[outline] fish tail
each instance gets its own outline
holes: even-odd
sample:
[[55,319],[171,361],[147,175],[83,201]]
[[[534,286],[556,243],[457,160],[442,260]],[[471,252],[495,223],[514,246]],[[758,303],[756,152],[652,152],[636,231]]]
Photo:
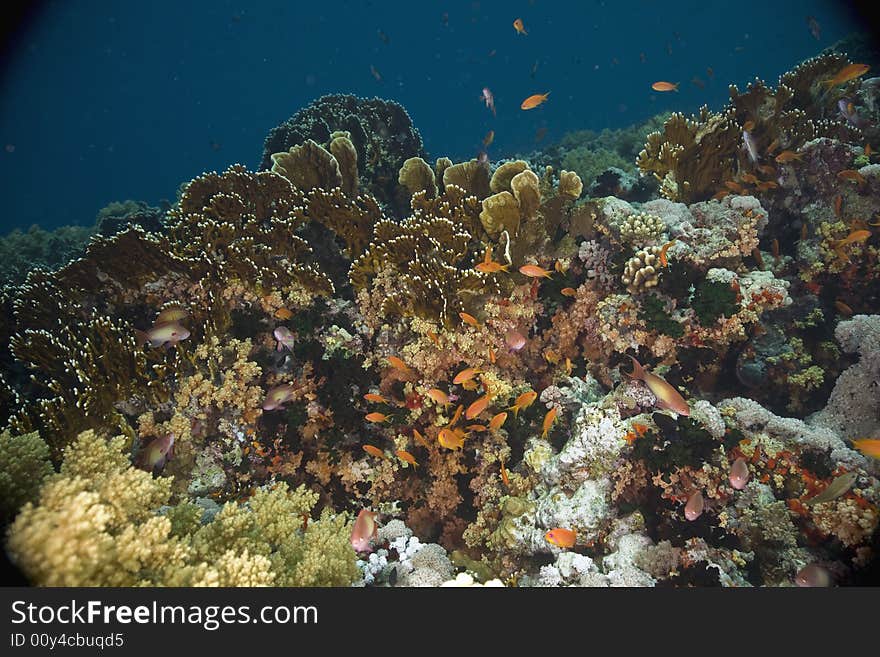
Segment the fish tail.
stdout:
[[134,328],[135,339],[138,347],[142,347],[146,345],[150,341],[149,337],[146,332]]
[[634,357],[630,356],[633,366],[633,371],[628,375],[631,379],[636,380],[644,380],[645,371],[643,367]]

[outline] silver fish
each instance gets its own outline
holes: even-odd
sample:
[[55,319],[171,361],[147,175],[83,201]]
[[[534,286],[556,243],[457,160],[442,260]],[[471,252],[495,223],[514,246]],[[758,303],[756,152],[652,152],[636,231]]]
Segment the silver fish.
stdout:
[[748,153],[750,158],[753,163],[758,163],[758,153],[751,135],[746,129],[742,131],[744,145]]
[[850,490],[855,483],[858,477],[857,472],[848,472],[837,477],[822,491],[817,495],[806,501],[806,505],[811,505],[831,501],[841,496]]

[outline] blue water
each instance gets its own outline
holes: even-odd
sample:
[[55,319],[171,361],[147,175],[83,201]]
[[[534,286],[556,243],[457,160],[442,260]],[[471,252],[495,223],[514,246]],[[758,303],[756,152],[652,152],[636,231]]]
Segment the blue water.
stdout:
[[[546,128],[543,144],[558,140],[566,131],[626,126],[664,110],[694,111],[704,102],[717,109],[727,100],[727,83],[745,84],[757,75],[773,83],[782,72],[860,27],[842,2],[813,0],[716,2],[709,0],[473,2],[321,2],[181,0],[140,2],[70,0],[45,3],[7,51],[0,79],[0,165],[5,205],[1,231],[32,225],[92,224],[99,209],[113,200],[173,201],[178,185],[206,170],[220,170],[237,161],[256,168],[267,132],[320,94],[341,92],[395,99],[407,108],[432,158],[445,154],[457,160],[475,156],[488,129],[496,130],[490,156],[495,159],[534,149],[536,131]],[[548,103],[527,113],[518,108],[525,96],[551,91]],[[681,83],[681,93],[655,93],[649,87],[656,79]],[[497,119],[479,100],[484,85],[496,95]],[[808,31],[806,15],[816,16],[822,28],[819,42]],[[511,23],[522,17],[528,36],[517,34]],[[702,89],[690,82],[696,75],[707,85]]]

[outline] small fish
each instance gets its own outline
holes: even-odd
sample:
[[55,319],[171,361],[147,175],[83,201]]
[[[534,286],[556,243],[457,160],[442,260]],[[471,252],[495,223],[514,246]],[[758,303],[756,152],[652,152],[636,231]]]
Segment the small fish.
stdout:
[[695,76],[690,80],[691,84],[692,84],[696,86],[700,89],[704,89],[706,85],[704,81],[700,78],[697,76]]
[[293,316],[293,312],[288,309],[284,307],[280,307],[272,314],[277,319],[284,321],[290,320]]
[[668,258],[667,254],[668,250],[671,246],[675,244],[676,240],[671,240],[663,245],[660,250],[658,258],[661,266],[666,268],[668,265]]
[[161,310],[154,322],[153,326],[157,326],[170,323],[178,323],[188,318],[190,314],[185,308],[178,306],[170,306]]
[[288,328],[283,326],[279,326],[274,329],[273,334],[277,342],[276,350],[281,351],[286,348],[290,351],[293,351],[295,341],[293,333]]
[[430,448],[430,444],[425,438],[418,430],[414,428],[413,431],[413,435],[416,441],[424,447]]
[[692,521],[696,520],[702,513],[704,509],[704,499],[702,493],[698,490],[689,497],[685,506],[684,513],[687,520]]
[[778,261],[780,254],[780,248],[778,239],[774,238],[771,243],[771,251],[775,259]]
[[870,65],[854,63],[844,67],[829,80],[824,80],[820,83],[830,89],[862,76],[870,70]]
[[370,64],[370,70],[371,74],[377,82],[382,82],[382,77],[378,70],[376,69],[374,65]]
[[565,357],[565,369],[567,376],[571,376],[571,375],[573,371],[573,366],[571,361],[569,357]]
[[527,343],[527,339],[519,332],[515,330],[509,330],[505,336],[505,342],[511,352],[517,352],[523,349]]
[[572,548],[575,544],[577,536],[576,531],[563,528],[554,528],[545,533],[545,540],[555,546],[565,549]]
[[657,407],[669,409],[680,415],[689,416],[690,412],[688,404],[676,389],[662,378],[658,376],[646,371],[643,367],[634,357],[630,356],[633,366],[633,371],[629,376],[633,379],[643,381],[648,387],[657,399]]
[[546,414],[542,423],[542,438],[546,438],[549,432],[549,431],[557,417],[558,411],[556,407],[552,407]]
[[854,182],[858,185],[862,185],[866,183],[866,179],[859,172],[855,170],[845,170],[838,172],[837,177],[842,180],[846,180]]
[[377,29],[377,35],[382,42],[386,45],[390,45],[390,37],[386,34],[380,29]]
[[834,248],[839,249],[844,246],[854,243],[864,242],[871,237],[871,232],[868,230],[853,230],[847,237],[836,242]]
[[765,191],[778,188],[778,184],[774,181],[760,181],[756,186],[759,191]]
[[561,290],[561,294],[568,297],[575,297],[577,293],[575,289],[570,287],[566,287]]
[[528,97],[521,103],[521,110],[529,110],[539,106],[547,100],[550,92],[543,94],[535,94]]
[[479,323],[477,319],[473,316],[469,314],[464,312],[460,312],[459,316],[464,323],[471,326],[475,328],[479,328]]
[[459,429],[457,430],[445,428],[440,430],[438,437],[438,441],[442,447],[453,450],[461,449],[463,446],[465,437],[465,433]]
[[730,190],[738,194],[743,194],[744,190],[742,186],[738,183],[732,180],[724,181],[724,185]]
[[775,151],[779,146],[779,143],[778,139],[774,139],[767,148],[766,153],[769,155]]
[[719,201],[730,194],[730,190],[724,189],[718,192],[711,197],[713,201],[714,200]]
[[657,81],[652,84],[651,87],[654,90],[660,92],[678,91],[679,83],[672,83],[665,81]]
[[135,330],[135,335],[138,346],[143,346],[148,343],[153,348],[166,347],[170,347],[190,337],[190,331],[178,323],[174,322],[156,325],[145,331]]
[[528,34],[524,27],[523,22],[521,18],[517,18],[513,23],[514,28],[518,34],[526,35]]
[[494,100],[494,96],[489,88],[485,87],[482,90],[482,94],[481,98],[485,103],[486,107],[490,109],[493,113],[493,117],[497,116],[496,111]]
[[514,405],[508,408],[508,410],[513,410],[515,417],[518,417],[518,412],[527,408],[536,400],[538,395],[537,392],[530,390],[519,395],[516,399]]
[[751,120],[747,120],[743,125],[743,130],[750,132],[754,130],[755,126],[755,122]]
[[707,75],[710,79],[714,79],[714,71],[712,67],[707,67],[706,71]]
[[460,385],[474,378],[480,371],[476,368],[467,368],[457,373],[453,379],[452,384]]
[[528,264],[529,265],[524,265],[519,268],[520,273],[528,277],[537,278],[542,277],[547,278],[551,278],[551,272],[536,265]]
[[377,457],[382,458],[386,458],[385,452],[375,446],[367,444],[369,445],[363,445],[362,448],[367,454]]
[[838,101],[838,107],[843,118],[852,125],[857,128],[862,129],[868,126],[868,121],[859,115],[852,102],[848,102],[845,98]]
[[175,441],[175,437],[173,433],[169,433],[165,435],[155,438],[145,445],[136,458],[136,464],[141,468],[150,472],[158,472],[162,470],[167,462],[173,455],[173,450]]
[[845,303],[837,299],[834,304],[836,309],[842,314],[847,316],[851,316],[854,314],[852,308]]
[[490,347],[487,347],[487,355],[491,364],[495,364],[496,362],[496,354],[494,350]]
[[351,545],[356,552],[366,552],[370,550],[371,546],[371,541],[376,538],[377,532],[376,513],[371,512],[366,509],[362,509],[359,513],[355,521],[350,538]]
[[631,445],[638,438],[638,434],[632,431],[630,431],[624,434],[623,438],[627,443]]
[[481,414],[486,408],[491,400],[490,395],[484,395],[472,403],[467,409],[465,413],[466,419],[471,420]]
[[370,402],[379,403],[388,403],[387,399],[381,395],[373,393],[367,393],[363,395],[364,399]]
[[390,422],[391,416],[378,412],[372,412],[365,415],[365,419],[369,422],[373,423],[377,423]]
[[483,147],[487,148],[492,144],[494,140],[495,134],[494,130],[490,130],[486,135],[483,140]]
[[508,272],[509,268],[509,265],[494,261],[488,262],[479,262],[474,268],[479,271],[485,273],[497,273],[501,271]]
[[737,490],[742,490],[746,485],[749,479],[750,474],[746,461],[743,457],[739,457],[734,462],[731,467],[729,475],[729,481],[732,487]]
[[864,150],[864,154],[865,156],[870,158],[873,153],[873,151],[869,143],[866,143],[863,150]]
[[505,486],[509,489],[510,485],[509,482],[508,473],[504,463],[503,459],[499,459],[500,461],[500,472],[502,480]]
[[559,363],[561,357],[558,352],[551,348],[547,348],[543,353],[544,357],[547,361],[549,363],[554,365]]
[[745,173],[740,176],[742,181],[748,184],[756,184],[759,182],[757,178],[754,174],[749,173]]
[[426,392],[426,396],[427,396],[436,403],[445,406],[449,404],[450,402],[449,396],[445,392],[441,390],[436,388],[432,388]]
[[401,449],[397,449],[399,450],[395,450],[395,454],[403,461],[417,468],[418,463],[415,457],[410,453]]
[[495,415],[490,421],[488,425],[489,430],[494,431],[499,430],[506,420],[508,416],[507,412],[502,412]]
[[863,454],[875,458],[880,459],[880,439],[861,439],[853,441],[853,446]]
[[394,368],[404,373],[409,373],[412,371],[407,364],[403,360],[396,356],[389,356],[387,359],[390,365]]
[[267,411],[284,409],[284,404],[292,400],[297,388],[291,384],[282,384],[269,390],[263,403],[262,408]]
[[435,346],[440,347],[440,345],[439,336],[433,331],[429,329],[427,332],[429,339],[431,339]]
[[487,429],[487,427],[481,424],[476,423],[474,424],[468,425],[464,428],[469,432],[485,432]]
[[809,30],[811,34],[817,41],[820,40],[821,34],[821,26],[815,17],[807,15],[806,18],[807,25]]
[[794,581],[797,586],[802,587],[815,587],[819,588],[830,587],[834,584],[834,579],[828,570],[815,563],[811,563],[803,567],[795,576]]
[[535,143],[538,143],[542,141],[546,135],[548,130],[546,126],[541,126],[543,127],[538,128],[535,133],[534,138]]
[[461,417],[464,408],[461,404],[457,406],[452,418],[448,424],[448,427],[452,427],[458,422]]
[[808,505],[812,505],[832,501],[843,495],[850,490],[855,483],[858,477],[857,472],[847,472],[833,479],[829,485],[819,493],[805,502]]
[[635,431],[639,437],[643,437],[648,430],[649,429],[648,425],[637,423],[633,423],[632,426]]
[[777,170],[772,166],[768,164],[761,164],[756,167],[760,172],[766,176],[775,177],[777,174]]
[[530,79],[534,79],[538,70],[539,64],[539,60],[536,60],[533,65],[530,71]]
[[837,195],[834,200],[835,204],[835,214],[839,219],[842,215],[842,205],[843,199],[842,195]]
[[756,146],[750,132],[744,129],[742,133],[744,148],[745,146],[750,159],[753,163],[758,163],[758,154]]
[[793,151],[789,150],[785,150],[776,155],[774,159],[777,163],[782,164],[788,163],[795,160],[799,160],[803,157],[803,153],[797,153]]

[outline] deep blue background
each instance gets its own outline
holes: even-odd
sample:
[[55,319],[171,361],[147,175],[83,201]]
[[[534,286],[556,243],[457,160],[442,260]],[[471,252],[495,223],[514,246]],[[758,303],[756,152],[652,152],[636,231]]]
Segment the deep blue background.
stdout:
[[[111,200],[173,200],[179,184],[206,170],[219,170],[236,161],[256,168],[266,132],[317,96],[335,91],[396,99],[408,109],[432,157],[473,158],[490,127],[497,133],[489,155],[494,159],[533,149],[536,130],[547,127],[546,144],[570,130],[625,126],[664,110],[694,111],[704,102],[717,109],[727,100],[727,83],[745,84],[757,75],[775,84],[777,76],[858,27],[843,3],[829,0],[741,0],[735,3],[709,0],[551,1],[407,2],[306,2],[206,0],[154,0],[148,1],[70,0],[45,3],[5,52],[0,79],[0,166],[4,208],[0,232],[34,223],[49,227],[72,223],[91,225],[98,210]],[[518,105],[527,95],[551,91],[547,104],[526,113]],[[483,85],[494,91],[499,116],[495,120],[478,98]],[[658,79],[681,83],[681,93],[655,93],[649,86]],[[806,15],[816,16],[823,29],[818,43],[808,31]],[[529,36],[517,35],[511,23],[521,16]],[[695,75],[707,83],[704,90],[689,82]],[[370,72],[371,64],[383,76],[379,83]]]

